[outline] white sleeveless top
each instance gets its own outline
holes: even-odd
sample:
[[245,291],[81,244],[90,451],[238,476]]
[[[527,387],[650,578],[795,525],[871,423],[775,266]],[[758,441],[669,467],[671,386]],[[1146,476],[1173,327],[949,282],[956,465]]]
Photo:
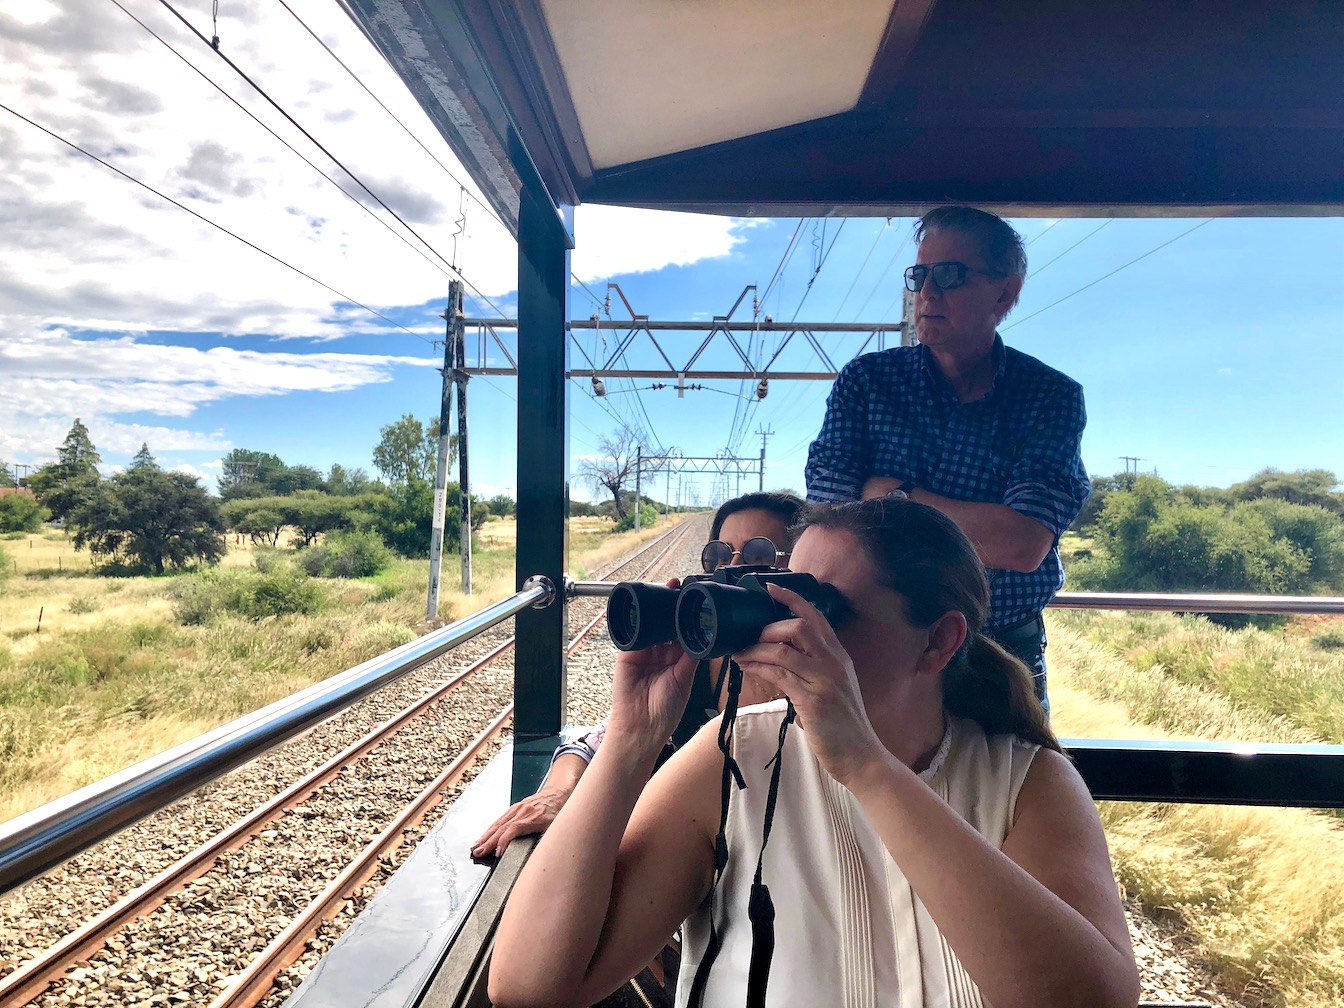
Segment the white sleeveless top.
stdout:
[[[948,945],[851,793],[823,771],[797,723],[789,726],[774,821],[762,872],[775,906],[775,947],[767,989],[767,1008],[984,1008],[988,1005]],[[741,792],[733,785],[727,832],[729,861],[713,901],[723,946],[710,972],[704,1004],[716,1008],[744,1005],[751,948],[748,898],[760,850],[772,759],[786,705],[782,700],[740,711],[735,726],[734,754],[749,788]],[[929,768],[919,775],[990,843],[1001,847],[1012,821],[1015,801],[1038,746],[1007,735],[987,736],[975,722],[949,717],[943,741]],[[683,958],[678,980],[677,1006],[684,1008],[709,936],[708,900],[685,922]]]

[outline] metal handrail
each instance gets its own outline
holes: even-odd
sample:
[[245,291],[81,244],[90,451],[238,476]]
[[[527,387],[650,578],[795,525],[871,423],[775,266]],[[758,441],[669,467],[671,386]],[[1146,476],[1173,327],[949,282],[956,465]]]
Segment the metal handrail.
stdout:
[[[1048,605],[1051,609],[1098,609],[1219,613],[1272,614],[1344,614],[1344,596],[1289,596],[1222,594],[1169,593],[1059,592]],[[601,597],[610,595],[616,584],[609,582],[567,580],[566,593],[568,597]]]
[[337,713],[430,660],[529,607],[546,605],[557,593],[548,578],[534,577],[513,596],[110,776],[0,825],[0,894],[47,871],[76,854]]
[[1051,608],[1070,609],[1109,609],[1206,613],[1278,614],[1344,614],[1344,596],[1285,596],[1228,594],[1137,593],[1079,592],[1059,592],[1049,604]]

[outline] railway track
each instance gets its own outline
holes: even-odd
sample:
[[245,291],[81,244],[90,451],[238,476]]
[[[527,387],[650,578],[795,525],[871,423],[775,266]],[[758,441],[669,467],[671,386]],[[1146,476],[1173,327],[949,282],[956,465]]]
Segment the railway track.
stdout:
[[[284,976],[319,932],[323,938],[307,955],[315,958],[359,907],[404,857],[403,842],[428,828],[421,821],[451,800],[503,740],[512,710],[511,637],[499,628],[449,653],[371,698],[268,756],[259,776],[277,785],[258,803],[253,787],[231,794],[248,767],[203,790],[223,792],[222,802],[205,793],[178,804],[215,807],[157,816],[69,863],[0,905],[0,954],[8,961],[0,981],[0,1005],[207,1004],[214,1008],[280,1003],[299,978]],[[603,599],[577,599],[570,608],[581,628],[571,637],[571,721],[593,720],[607,709],[611,648],[597,631],[603,620]],[[691,518],[606,573],[606,579],[651,578],[689,570],[698,552],[702,522]],[[118,848],[135,848],[126,865],[117,866]],[[308,750],[288,762],[283,750]],[[155,847],[177,855],[165,859]]]

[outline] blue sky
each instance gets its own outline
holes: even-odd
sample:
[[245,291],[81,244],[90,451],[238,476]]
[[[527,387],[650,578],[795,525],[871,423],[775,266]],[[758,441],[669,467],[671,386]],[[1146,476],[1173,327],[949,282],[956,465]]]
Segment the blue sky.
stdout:
[[[368,468],[379,427],[409,412],[424,420],[436,414],[446,271],[394,222],[395,236],[337,185],[318,176],[113,5],[87,0],[58,5],[37,0],[0,14],[0,101],[396,321],[395,329],[0,111],[0,459],[33,465],[49,460],[76,415],[87,423],[109,469],[126,463],[143,440],[162,462],[214,481],[220,457],[234,447],[271,451],[293,464]],[[1343,470],[1344,219],[1020,220],[1032,267],[1021,302],[1002,330],[1006,340],[1082,382],[1090,412],[1083,457],[1095,475],[1120,471],[1126,455],[1173,481],[1226,486],[1266,466]],[[277,5],[248,0],[222,9],[218,31],[224,48],[498,306],[511,311],[516,259],[504,229],[469,198],[465,232],[457,234],[462,170],[385,65],[333,3],[298,3],[293,6],[429,150],[427,155]],[[599,298],[617,281],[638,312],[657,318],[704,318],[726,312],[746,284],[767,285],[799,222],[734,220],[583,207],[578,211],[574,271]],[[769,427],[766,485],[801,489],[806,446],[820,424],[827,384],[773,382],[764,402],[740,400],[738,382],[714,382],[714,392],[624,391],[630,382],[609,380],[605,402],[590,399],[587,380],[572,384],[571,442],[575,465],[622,421],[642,427],[650,452],[676,445],[686,455],[759,454],[758,427]],[[899,270],[913,260],[907,219],[809,222],[760,313],[811,321],[896,321],[900,311]],[[476,378],[470,390],[473,486],[478,495],[512,491],[517,407],[512,379]],[[156,4],[127,2],[128,9],[333,177],[339,173]],[[685,478],[682,496],[708,503],[725,489],[708,477]],[[212,30],[208,1],[181,7],[208,36]],[[853,337],[829,337],[825,346],[837,361],[852,354]],[[576,286],[570,304],[574,318],[593,314],[590,296]],[[832,249],[799,310],[820,242]],[[684,335],[663,340],[674,360],[701,337]],[[650,361],[649,351],[631,348],[630,362]]]

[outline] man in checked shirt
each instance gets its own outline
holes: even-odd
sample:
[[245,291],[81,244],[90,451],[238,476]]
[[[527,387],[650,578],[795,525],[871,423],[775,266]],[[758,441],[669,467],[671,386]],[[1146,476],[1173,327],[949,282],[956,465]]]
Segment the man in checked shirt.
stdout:
[[930,211],[916,224],[917,263],[905,271],[906,287],[915,294],[915,321],[919,344],[863,355],[842,368],[830,395],[821,432],[811,446],[806,471],[808,500],[821,502],[865,499],[898,491],[944,512],[958,523],[977,547],[991,584],[991,609],[985,632],[1032,670],[1037,693],[1048,713],[1042,611],[1064,581],[1057,543],[1090,495],[1090,484],[1079,451],[1086,413],[1081,385],[1036,359],[1005,345],[995,330],[1019,299],[1028,264],[1020,235],[999,216],[969,207],[947,206]]

